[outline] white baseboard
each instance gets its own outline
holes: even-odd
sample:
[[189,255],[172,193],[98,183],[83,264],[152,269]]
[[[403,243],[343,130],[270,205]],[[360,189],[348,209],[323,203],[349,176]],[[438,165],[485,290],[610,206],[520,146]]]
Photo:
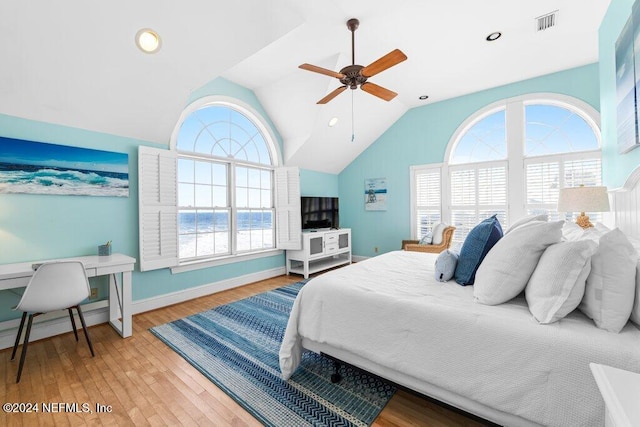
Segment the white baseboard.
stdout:
[[134,301],[132,305],[132,314],[137,314],[153,310],[197,298],[244,285],[282,275],[286,273],[285,267],[280,267],[236,277],[172,293],[146,299]]
[[371,257],[363,256],[354,256],[356,255],[352,256],[352,260],[355,262],[360,262],[370,258]]
[[[285,267],[270,269],[216,282],[156,297],[136,301],[132,302],[132,314],[137,314],[197,298],[244,285],[282,275],[286,273]],[[67,311],[59,311],[36,317],[31,331],[30,342],[60,334],[73,331]],[[91,326],[109,322],[108,305],[107,300],[83,305],[82,308],[87,326]],[[20,319],[14,319],[0,323],[0,350],[13,347],[20,322]],[[80,329],[80,324],[78,320],[77,325]]]
[[[58,311],[36,317],[32,326],[30,338],[30,342],[60,334],[66,333],[72,331],[72,326],[67,311]],[[89,326],[108,322],[109,317],[108,308],[108,302],[106,300],[82,305],[82,309],[86,324]],[[15,319],[6,321],[0,323],[0,349],[4,349],[13,347],[20,322],[20,319]],[[81,329],[79,320],[76,315],[76,326]]]

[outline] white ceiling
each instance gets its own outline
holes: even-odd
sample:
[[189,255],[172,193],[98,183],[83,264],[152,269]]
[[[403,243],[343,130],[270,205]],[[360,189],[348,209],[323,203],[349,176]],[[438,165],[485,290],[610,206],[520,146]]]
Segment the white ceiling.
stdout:
[[[109,2],[30,0],[2,0],[0,8],[0,113],[19,117],[167,144],[179,117],[193,91],[220,76],[253,90],[283,139],[285,163],[323,172],[339,173],[410,108],[598,61],[597,30],[611,0],[540,0],[536,1],[478,0],[326,0],[322,2],[293,0],[245,0],[234,2],[214,0],[191,0],[184,2],[165,0],[114,0]],[[296,68],[306,62],[336,71],[351,63],[351,35],[345,22],[353,16],[361,21],[356,34],[356,64],[367,65],[397,47],[408,56],[408,60],[369,79],[400,94],[388,103],[360,90],[348,90],[324,106],[315,103],[341,84],[334,78]],[[140,52],[133,43],[137,30],[148,27],[157,31],[164,41],[161,50],[153,56]],[[558,9],[558,26],[539,33],[535,31],[535,18]],[[486,35],[499,30],[504,36],[494,43],[485,42]],[[339,123],[331,129],[327,124],[331,117],[339,117]],[[417,99],[422,94],[430,95],[427,101]]]

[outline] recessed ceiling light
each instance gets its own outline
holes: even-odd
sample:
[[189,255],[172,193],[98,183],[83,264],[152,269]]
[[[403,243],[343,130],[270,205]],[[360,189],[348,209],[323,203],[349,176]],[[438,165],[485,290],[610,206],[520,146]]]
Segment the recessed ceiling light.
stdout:
[[419,96],[419,99],[421,100],[425,100],[429,98],[429,96],[427,95],[423,95]]
[[502,34],[501,32],[494,32],[490,34],[486,37],[487,42],[488,41],[494,41],[500,38]]
[[334,117],[329,120],[328,125],[330,127],[332,127],[336,125],[338,121],[338,118],[336,117]]
[[138,31],[135,38],[136,44],[143,52],[148,53],[155,53],[160,49],[161,45],[161,40],[158,34],[154,30],[147,28]]

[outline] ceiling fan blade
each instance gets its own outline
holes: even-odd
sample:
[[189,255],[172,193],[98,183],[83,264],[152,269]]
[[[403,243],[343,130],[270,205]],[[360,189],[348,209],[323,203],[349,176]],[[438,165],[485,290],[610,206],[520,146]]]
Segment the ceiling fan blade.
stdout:
[[317,66],[305,63],[299,66],[300,70],[301,69],[318,73],[337,78],[337,79],[341,79],[346,76],[343,75],[345,74],[340,73],[330,70]]
[[403,52],[398,49],[396,49],[375,61],[361,70],[361,74],[366,77],[371,77],[407,59],[407,56]]
[[348,87],[346,85],[344,86],[339,87],[333,91],[317,102],[317,104],[325,104],[332,100],[334,98],[341,93]]
[[378,97],[386,101],[390,101],[397,96],[397,93],[375,84],[370,82],[366,82],[361,85],[361,89],[366,92],[373,95]]

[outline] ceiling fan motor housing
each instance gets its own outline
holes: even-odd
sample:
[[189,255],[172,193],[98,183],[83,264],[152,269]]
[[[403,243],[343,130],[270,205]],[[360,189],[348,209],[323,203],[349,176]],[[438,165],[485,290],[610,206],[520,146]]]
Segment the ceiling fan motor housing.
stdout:
[[367,77],[363,76],[360,72],[364,67],[361,65],[349,65],[340,70],[340,73],[346,77],[341,78],[340,81],[343,84],[349,87],[353,90],[363,83],[367,82]]

